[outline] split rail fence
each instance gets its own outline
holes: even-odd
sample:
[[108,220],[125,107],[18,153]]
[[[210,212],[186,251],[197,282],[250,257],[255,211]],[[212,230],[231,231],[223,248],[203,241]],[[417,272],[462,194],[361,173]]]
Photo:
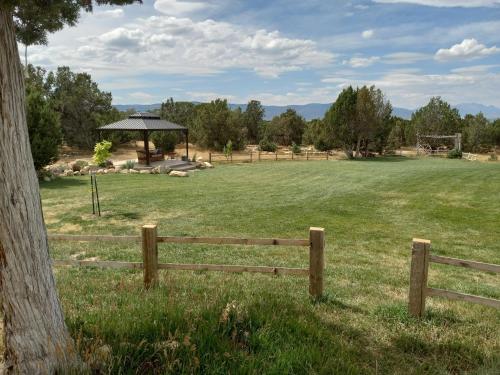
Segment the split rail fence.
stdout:
[[436,263],[468,268],[488,272],[500,273],[500,265],[484,263],[473,261],[446,257],[430,254],[431,244],[430,240],[418,239],[413,239],[410,277],[409,300],[409,309],[410,315],[417,317],[421,317],[425,310],[426,297],[442,297],[454,300],[465,301],[484,305],[500,309],[500,300],[450,291],[436,288],[431,288],[427,286],[429,263]]
[[[71,235],[49,234],[49,241],[86,241],[141,242],[143,262],[101,261],[69,260],[53,260],[53,266],[86,266],[108,268],[142,269],[144,276],[144,286],[149,289],[158,283],[158,271],[163,269],[178,270],[191,270],[264,273],[278,275],[290,275],[309,276],[309,292],[312,297],[317,298],[321,297],[323,293],[325,263],[324,258],[325,240],[323,228],[310,227],[309,239],[242,238],[228,237],[192,237],[158,236],[156,225],[143,225],[140,236],[85,235]],[[292,246],[309,247],[309,268],[298,268],[261,266],[202,264],[158,263],[158,243],[199,244],[228,245]]]
[[329,152],[310,151],[302,152],[299,154],[295,154],[291,152],[286,153],[282,152],[263,152],[259,151],[255,152],[251,151],[252,152],[227,155],[220,153],[209,153],[209,162],[211,163],[215,162],[230,163],[236,162],[241,163],[250,163],[264,161],[299,160],[329,160],[330,156],[331,156]]

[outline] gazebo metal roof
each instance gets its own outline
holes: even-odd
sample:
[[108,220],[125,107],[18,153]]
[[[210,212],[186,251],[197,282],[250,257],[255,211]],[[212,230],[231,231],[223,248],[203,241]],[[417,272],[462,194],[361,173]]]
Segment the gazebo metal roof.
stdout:
[[97,129],[102,130],[113,130],[136,131],[154,131],[158,130],[169,131],[187,131],[187,128],[182,126],[162,119],[158,116],[150,113],[142,113],[138,112],[130,116],[126,119],[102,126]]
[[180,131],[185,133],[186,147],[186,157],[189,161],[188,136],[188,128],[182,126],[162,119],[157,115],[151,113],[139,112],[131,115],[126,119],[99,127],[98,130],[103,131],[139,131],[143,133],[144,147],[146,158],[146,165],[150,165],[149,134],[150,131]]

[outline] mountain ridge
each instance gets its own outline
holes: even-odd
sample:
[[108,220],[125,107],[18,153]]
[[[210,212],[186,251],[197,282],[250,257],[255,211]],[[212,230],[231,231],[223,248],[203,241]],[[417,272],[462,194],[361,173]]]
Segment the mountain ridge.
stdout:
[[[293,109],[307,120],[311,120],[317,118],[322,118],[331,104],[315,103],[300,105],[286,105],[282,106],[272,105],[263,105],[265,112],[265,119],[270,120],[275,116],[279,115],[289,109]],[[466,114],[471,114],[475,115],[481,112],[489,119],[495,119],[500,118],[500,108],[490,105],[485,105],[477,103],[463,103],[453,106],[458,109],[462,118]],[[159,109],[162,103],[154,103],[152,104],[115,104],[114,107],[121,111],[132,109],[139,111],[147,111]],[[415,110],[399,107],[393,107],[393,114],[406,119],[410,119]],[[246,107],[246,104],[229,103],[230,108],[233,109],[240,107],[244,111]],[[192,102],[197,104],[200,102]]]

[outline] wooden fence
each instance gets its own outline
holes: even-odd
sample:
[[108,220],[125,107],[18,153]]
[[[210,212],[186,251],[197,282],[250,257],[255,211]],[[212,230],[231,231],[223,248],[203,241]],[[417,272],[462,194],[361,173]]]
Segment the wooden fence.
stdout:
[[[312,297],[319,298],[323,292],[325,262],[324,257],[325,240],[323,228],[310,227],[309,239],[244,238],[222,237],[189,237],[157,236],[157,225],[143,225],[140,236],[83,235],[71,235],[49,234],[49,240],[56,241],[91,241],[140,242],[142,246],[142,254],[143,262],[97,261],[63,260],[53,260],[53,266],[89,266],[107,268],[143,269],[145,288],[154,287],[158,282],[158,271],[163,269],[180,270],[193,270],[265,273],[277,275],[297,275],[304,276],[309,275],[309,292]],[[309,247],[309,268],[298,268],[261,266],[198,264],[158,263],[158,243],[233,245],[291,246]]]
[[232,154],[227,156],[221,153],[209,153],[209,162],[234,163],[232,162],[243,163],[248,163],[264,161],[298,160],[329,160],[331,154],[328,152],[310,151],[302,152],[299,154],[295,154],[292,152],[267,152],[255,151],[257,152],[249,151],[251,152]]
[[500,273],[500,265],[484,263],[472,261],[439,256],[430,254],[431,244],[430,240],[417,239],[413,239],[410,277],[409,300],[409,311],[412,316],[421,317],[425,310],[426,297],[442,297],[454,300],[458,300],[476,303],[500,309],[500,300],[439,289],[427,287],[427,283],[429,263],[436,263],[462,267],[489,272]]

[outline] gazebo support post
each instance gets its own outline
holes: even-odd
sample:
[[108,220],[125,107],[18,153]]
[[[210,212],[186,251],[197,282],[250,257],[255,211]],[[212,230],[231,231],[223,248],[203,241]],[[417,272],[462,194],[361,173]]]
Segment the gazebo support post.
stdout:
[[144,145],[146,157],[146,165],[149,166],[150,166],[150,161],[149,142],[149,136],[148,131],[144,131],[143,133]]
[[188,162],[189,160],[189,156],[188,141],[188,131],[187,128],[185,132],[186,144],[186,156]]

